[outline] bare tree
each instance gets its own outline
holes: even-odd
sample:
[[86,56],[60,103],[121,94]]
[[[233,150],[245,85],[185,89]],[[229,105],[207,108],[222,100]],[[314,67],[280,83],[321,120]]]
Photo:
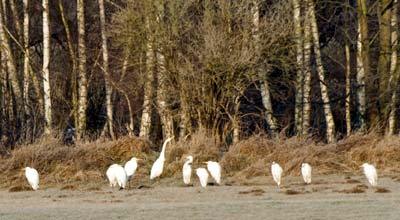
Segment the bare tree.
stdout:
[[[86,128],[86,121],[87,99],[87,87],[86,64],[86,50],[85,35],[86,37],[85,30],[85,7],[84,0],[77,0],[77,4],[78,36],[78,49],[79,77],[78,81],[79,85],[79,92],[78,127],[77,131],[79,139],[84,136]],[[107,45],[103,46],[103,59],[108,56],[104,54],[104,48],[107,48]],[[103,62],[105,72],[109,69],[105,66],[107,62]],[[112,132],[112,127],[113,126],[109,127],[111,134]],[[112,120],[108,123],[112,124]],[[107,110],[109,107],[107,105]]]
[[43,86],[44,102],[45,122],[46,120],[45,130],[45,134],[50,134],[52,131],[52,108],[51,97],[50,76],[50,68],[49,70],[50,62],[50,53],[51,47],[50,43],[51,35],[50,31],[49,10],[49,0],[42,0],[43,14]]
[[388,122],[389,124],[387,133],[390,135],[394,135],[396,132],[397,121],[396,108],[398,104],[398,91],[397,86],[398,88],[399,72],[400,72],[399,68],[400,66],[398,60],[398,42],[399,38],[398,33],[398,20],[397,15],[398,1],[394,0],[393,5],[393,9],[391,16],[391,50],[392,50],[390,66],[390,78],[389,82],[390,87],[391,99],[389,113],[389,118]]
[[[273,112],[269,84],[265,70],[260,66],[261,67],[256,68],[256,71],[261,80],[261,84],[260,87],[263,106],[264,106],[265,110],[264,115],[265,113],[265,118],[269,126],[272,133],[274,135],[277,130],[277,123],[275,117],[273,116]],[[257,1],[253,1],[253,26],[254,24],[253,32],[253,36],[255,43],[255,49],[257,54],[258,52],[258,58],[260,55],[260,40],[259,31],[260,25],[259,16],[260,18],[259,11],[259,4],[261,4]]]
[[[154,75],[155,56],[153,42],[153,37],[149,35],[147,39],[146,46],[146,70],[144,90],[144,97],[142,114],[141,119],[141,124],[139,137],[143,137],[150,138],[151,127],[152,121],[152,102],[154,94],[154,81],[155,73]],[[149,33],[150,31],[149,18],[146,18],[146,26]]]
[[391,8],[392,0],[379,0],[379,12],[378,16],[379,20],[379,58],[378,63],[379,85],[379,94],[380,98],[379,101],[380,111],[382,118],[383,123],[387,120],[389,101],[390,97],[388,89],[390,76],[390,72],[389,68],[390,64],[391,46],[391,33],[390,29],[391,21]]
[[311,32],[310,17],[312,12],[308,6],[305,14],[304,31],[304,42],[303,46],[304,60],[304,71],[303,94],[303,109],[302,117],[303,117],[302,121],[303,123],[302,128],[303,136],[308,135],[310,129],[311,109],[311,102],[310,98],[311,94],[311,73],[312,75],[311,68],[311,51],[312,45]]
[[325,78],[325,73],[324,68],[322,62],[320,49],[319,38],[319,34],[315,14],[315,9],[314,5],[313,0],[307,0],[308,2],[307,6],[310,11],[310,19],[311,31],[313,39],[313,46],[315,54],[318,75],[320,82],[321,94],[323,103],[323,107],[325,115],[325,118],[327,126],[326,134],[327,142],[330,143],[335,141],[335,125],[330,105],[330,100],[328,92],[328,89]]
[[303,36],[301,20],[301,8],[298,0],[292,0],[293,10],[293,18],[295,26],[295,32],[296,54],[296,59],[297,71],[296,80],[295,113],[295,119],[296,133],[299,135],[303,133],[302,128],[303,130],[303,93],[304,73],[303,40]]
[[99,3],[100,17],[100,23],[102,42],[103,68],[105,83],[106,102],[107,116],[107,121],[106,126],[107,124],[108,131],[112,139],[115,139],[115,134],[113,128],[113,114],[112,93],[112,87],[110,82],[109,61],[108,45],[105,27],[106,23],[105,12],[104,4],[104,0],[99,0],[98,3]]

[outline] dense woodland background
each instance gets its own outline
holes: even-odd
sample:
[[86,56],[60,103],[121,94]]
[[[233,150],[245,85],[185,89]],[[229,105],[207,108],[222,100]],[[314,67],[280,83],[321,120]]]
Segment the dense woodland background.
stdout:
[[88,141],[103,138],[115,139],[127,135],[144,137],[156,143],[174,135],[176,140],[188,137],[198,131],[209,133],[228,145],[255,134],[265,133],[272,137],[300,136],[328,142],[334,142],[355,132],[365,133],[373,131],[383,135],[398,135],[399,108],[398,15],[398,0],[315,0],[76,0],[0,0],[0,77],[0,122],[1,144],[6,150],[19,144],[30,143],[46,135],[61,137],[67,128],[76,128],[78,141]]

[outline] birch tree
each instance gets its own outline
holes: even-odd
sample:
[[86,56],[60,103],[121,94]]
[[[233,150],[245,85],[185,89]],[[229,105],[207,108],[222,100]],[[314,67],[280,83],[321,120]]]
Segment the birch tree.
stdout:
[[109,62],[108,45],[105,27],[106,23],[105,12],[104,4],[104,0],[99,0],[100,20],[101,35],[102,41],[102,49],[103,63],[103,67],[102,67],[104,75],[105,83],[106,102],[107,118],[107,125],[108,131],[112,139],[115,139],[115,135],[113,129],[113,114],[112,93],[112,87],[110,81],[111,80],[109,70]]
[[24,14],[23,27],[23,34],[24,54],[24,75],[23,94],[25,106],[25,112],[27,113],[29,112],[28,105],[29,98],[28,91],[29,93],[30,75],[30,62],[29,37],[29,26],[30,22],[29,11],[29,0],[23,0],[23,10]]
[[313,45],[316,61],[318,75],[320,83],[321,93],[323,103],[323,107],[325,118],[327,128],[326,133],[327,142],[330,143],[335,141],[335,125],[330,105],[330,100],[328,92],[327,84],[326,84],[324,67],[323,66],[321,56],[319,40],[319,35],[316,18],[315,13],[315,9],[314,5],[313,0],[307,0],[308,2],[307,6],[310,11],[310,17],[311,32],[313,41]]
[[357,29],[357,72],[356,76],[357,82],[357,106],[359,117],[359,126],[361,131],[364,132],[366,131],[366,84],[365,79],[368,74],[369,70],[369,47],[368,30],[367,13],[367,9],[365,0],[357,0],[357,12],[358,16]]
[[389,102],[390,97],[388,89],[389,87],[390,70],[389,69],[390,64],[391,46],[391,33],[390,29],[391,19],[391,6],[392,0],[379,0],[379,12],[378,16],[379,20],[379,57],[378,64],[379,86],[379,96],[380,112],[382,117],[381,121],[385,122],[387,119],[387,113]]
[[[265,110],[264,113],[266,121],[268,124],[272,133],[274,136],[277,130],[277,123],[275,117],[273,116],[273,112],[269,84],[265,70],[259,66],[256,70],[257,74],[261,80],[260,88],[263,106]],[[259,4],[261,4],[257,1],[253,1],[253,36],[255,47],[256,53],[259,55],[256,57],[260,57],[260,49],[261,45],[260,44],[259,27],[260,23],[259,18],[260,17],[259,12]]]
[[52,130],[52,108],[51,97],[50,76],[50,72],[49,68],[50,64],[50,39],[51,39],[49,15],[49,0],[42,0],[43,14],[43,65],[42,69],[43,75],[43,85],[44,103],[45,123],[46,121],[45,128],[45,134],[51,134]]
[[147,30],[149,34],[147,37],[146,48],[146,72],[144,82],[144,97],[142,114],[141,119],[140,132],[139,136],[144,137],[148,139],[150,138],[151,127],[152,123],[152,102],[154,94],[154,68],[155,56],[153,44],[153,38],[150,34],[150,24],[149,18],[146,18],[146,24]]
[[311,109],[311,102],[310,98],[311,94],[311,73],[312,75],[311,66],[311,50],[312,46],[311,31],[310,18],[312,10],[310,7],[306,7],[306,11],[304,25],[304,43],[303,47],[304,55],[304,73],[303,92],[303,96],[302,103],[303,101],[302,124],[302,132],[303,136],[308,135],[310,129]]
[[14,56],[12,52],[13,50],[10,43],[9,35],[6,33],[8,29],[6,25],[7,23],[7,18],[5,12],[5,7],[7,6],[0,2],[0,41],[1,45],[0,49],[2,54],[3,59],[2,61],[4,65],[7,69],[12,93],[14,96],[16,101],[17,102],[13,103],[14,108],[13,113],[15,121],[22,120],[20,117],[24,115],[23,104],[22,90],[19,83],[17,67],[15,61]]
[[304,71],[303,44],[303,37],[301,19],[301,8],[298,0],[292,0],[293,10],[293,18],[295,30],[296,57],[297,72],[296,79],[296,84],[295,107],[295,120],[296,132],[298,135],[302,134],[303,124],[303,93]]
[[[78,81],[79,87],[79,93],[78,126],[78,137],[81,138],[84,136],[86,128],[86,121],[87,99],[87,87],[86,64],[86,54],[85,31],[85,0],[77,0],[77,9],[78,31],[78,50],[79,72],[79,77]],[[106,67],[108,61],[104,62],[107,59],[108,55],[104,55],[105,51],[104,50],[107,50],[107,46],[108,45],[103,45],[103,63],[105,72],[108,71],[108,67]],[[110,132],[112,134],[112,121],[110,119],[111,126],[109,126]],[[107,114],[109,118],[111,113],[111,119],[112,119],[112,112]],[[107,39],[102,42],[107,44]],[[110,107],[111,106],[107,106],[107,112]],[[107,95],[107,103],[109,103],[108,97]],[[102,31],[102,38],[103,36],[103,29]],[[102,30],[104,27],[102,25]],[[108,73],[106,72],[106,76]]]
[[388,131],[388,135],[394,135],[396,132],[397,121],[396,108],[398,104],[398,92],[399,68],[400,66],[398,60],[398,42],[399,38],[398,33],[398,20],[397,16],[398,0],[394,0],[393,5],[393,10],[391,16],[391,50],[392,50],[390,66],[390,89],[391,97],[389,113],[389,117],[388,124],[389,122]]

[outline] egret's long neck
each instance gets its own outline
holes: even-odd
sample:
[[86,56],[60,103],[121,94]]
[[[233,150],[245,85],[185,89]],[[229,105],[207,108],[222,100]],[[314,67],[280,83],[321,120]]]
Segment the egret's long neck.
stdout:
[[165,158],[165,151],[167,143],[172,139],[170,138],[171,139],[167,139],[164,143],[162,147],[162,150],[160,154],[160,158]]

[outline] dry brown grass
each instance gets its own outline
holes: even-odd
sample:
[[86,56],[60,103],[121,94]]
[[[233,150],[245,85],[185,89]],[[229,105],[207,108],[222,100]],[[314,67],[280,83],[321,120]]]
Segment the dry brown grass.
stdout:
[[[262,135],[253,136],[230,147],[227,153],[222,155],[222,144],[216,138],[201,131],[194,134],[189,138],[167,146],[165,167],[163,177],[171,177],[180,178],[182,166],[186,156],[190,155],[194,157],[193,169],[206,166],[201,163],[209,160],[220,161],[223,169],[223,179],[229,177],[230,181],[241,184],[253,177],[270,175],[270,166],[272,161],[278,162],[284,169],[284,175],[293,174],[298,175],[302,161],[312,164],[314,174],[345,174],[349,176],[361,173],[360,165],[366,161],[376,165],[380,173],[394,173],[400,171],[400,137],[385,138],[374,134],[364,135],[354,135],[335,144],[324,144],[298,138],[272,140]],[[151,150],[157,148],[147,141],[139,138],[125,138],[110,142],[96,142],[80,144],[74,147],[62,146],[57,139],[44,139],[37,143],[20,147],[3,157],[0,166],[0,172],[5,178],[0,179],[0,187],[17,186],[23,186],[28,185],[21,169],[26,166],[36,167],[41,177],[41,185],[70,185],[79,186],[91,183],[106,183],[105,172],[108,166],[114,163],[122,164],[134,156],[143,159],[139,164],[138,170],[132,184],[136,186],[144,183],[135,181],[147,179],[152,165],[159,153]],[[358,181],[347,178],[346,183],[358,183]]]
[[87,183],[88,182],[105,182],[105,172],[109,165],[116,163],[122,164],[134,156],[144,159],[146,162],[138,170],[139,175],[148,175],[149,162],[154,160],[156,153],[151,150],[150,143],[142,139],[136,138],[123,138],[117,141],[105,143],[95,142],[83,144],[79,144],[74,147],[70,147],[59,144],[59,140],[48,138],[31,145],[23,146],[13,151],[11,156],[3,159],[0,165],[0,173],[7,177],[0,180],[0,185],[4,186],[17,185],[27,185],[23,172],[21,168],[28,166],[36,168],[40,175],[40,184],[69,184],[79,182]]
[[167,146],[166,155],[166,166],[164,171],[163,176],[180,176],[183,165],[187,156],[192,155],[194,159],[192,167],[194,170],[198,167],[205,167],[205,164],[201,163],[211,160],[218,161],[221,156],[220,149],[220,144],[215,137],[212,136],[203,131],[198,131],[200,132],[195,133],[185,140],[180,141],[169,146]]
[[321,174],[344,173],[356,173],[361,174],[360,164],[368,162],[376,165],[380,172],[391,172],[400,170],[400,137],[393,137],[387,138],[372,134],[368,135],[353,135],[346,139],[334,144],[329,144],[315,143],[309,140],[302,139],[295,137],[285,140],[271,140],[263,136],[253,136],[232,146],[222,159],[222,165],[226,171],[225,175],[236,177],[246,177],[270,175],[270,166],[273,160],[280,164],[284,170],[284,175],[290,174],[294,174],[298,175],[302,162],[310,163],[313,167],[313,173]]

